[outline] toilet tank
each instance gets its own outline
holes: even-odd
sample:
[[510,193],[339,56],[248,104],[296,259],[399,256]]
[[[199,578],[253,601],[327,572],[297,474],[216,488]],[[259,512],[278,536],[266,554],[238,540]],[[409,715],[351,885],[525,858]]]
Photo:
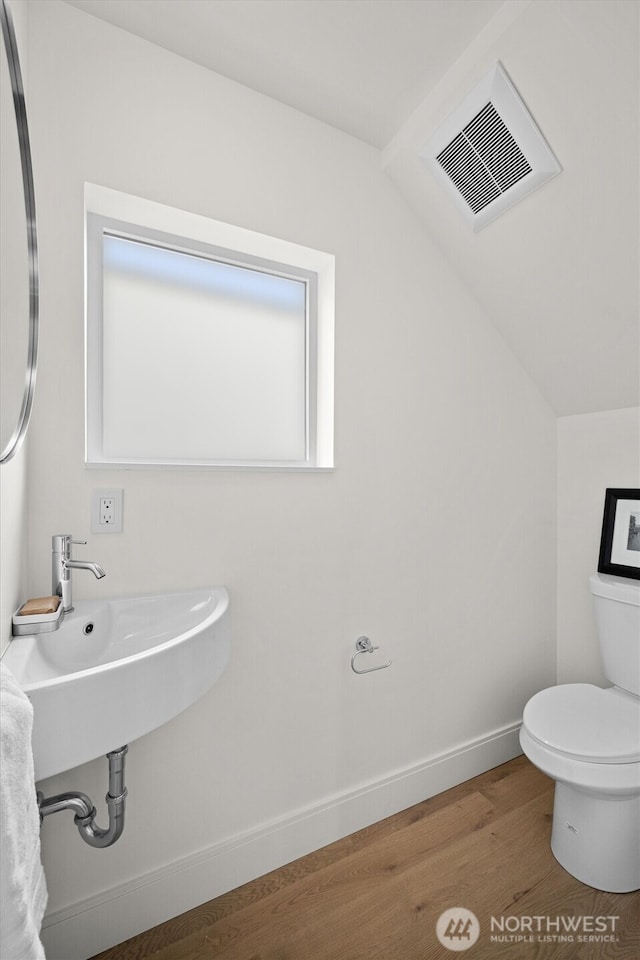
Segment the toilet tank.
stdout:
[[613,684],[640,697],[640,582],[602,574],[593,574],[590,578],[590,588],[594,598],[596,620],[605,675]]

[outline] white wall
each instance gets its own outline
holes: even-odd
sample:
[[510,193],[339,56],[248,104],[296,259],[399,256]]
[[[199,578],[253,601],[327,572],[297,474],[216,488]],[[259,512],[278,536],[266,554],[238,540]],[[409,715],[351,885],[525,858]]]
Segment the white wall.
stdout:
[[597,569],[605,492],[606,488],[640,488],[640,408],[634,408],[558,418],[558,597],[557,654],[558,682],[591,682],[606,686],[608,682],[603,675],[588,578]]
[[[429,760],[514,727],[527,698],[555,677],[555,420],[549,408],[380,169],[380,154],[358,141],[53,0],[32,8],[32,80],[36,100],[34,140],[42,256],[42,362],[34,421],[30,500],[31,592],[48,588],[50,535],[66,531],[90,540],[78,553],[105,566],[107,578],[99,582],[81,572],[73,574],[76,597],[225,583],[233,600],[232,664],[212,692],[174,722],[130,746],[128,822],[124,838],[110,850],[96,851],[82,844],[66,814],[44,823],[43,844],[52,922],[81,912],[89,899],[193,855],[323,804],[334,811],[326,841],[367,822],[366,801],[351,821],[340,816],[340,798],[424,766],[424,795],[450,785],[430,769]],[[324,476],[203,471],[87,471],[83,464],[83,183],[87,180],[330,252],[336,255],[336,470]],[[110,536],[89,536],[90,490],[107,484],[125,489],[124,533]],[[79,788],[100,799],[106,790],[103,762],[97,761],[43,785],[46,792]],[[368,634],[394,666],[367,677],[355,677],[348,664],[359,634]],[[110,933],[92,932],[94,951],[146,924],[120,907]],[[239,880],[219,868],[207,879],[207,896]],[[298,822],[298,851],[316,843],[310,818]],[[261,873],[288,852],[276,850],[247,868]],[[156,905],[167,916],[189,906],[173,901]],[[407,797],[394,785],[396,808]]]
[[[0,656],[11,639],[11,617],[20,604],[27,598],[27,441],[10,462],[0,464]],[[24,0],[10,0],[9,5],[17,40],[28,120],[30,116],[29,81],[28,7]],[[21,193],[22,187],[18,183],[15,188]],[[3,323],[7,324],[8,318],[3,316]]]

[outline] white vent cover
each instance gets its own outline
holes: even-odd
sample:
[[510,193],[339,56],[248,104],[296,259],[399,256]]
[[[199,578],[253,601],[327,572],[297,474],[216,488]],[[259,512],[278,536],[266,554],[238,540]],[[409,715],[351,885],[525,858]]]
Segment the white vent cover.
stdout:
[[497,63],[488,76],[467,96],[462,104],[438,129],[420,151],[420,155],[449,192],[464,215],[477,231],[562,170],[559,164],[500,63]]

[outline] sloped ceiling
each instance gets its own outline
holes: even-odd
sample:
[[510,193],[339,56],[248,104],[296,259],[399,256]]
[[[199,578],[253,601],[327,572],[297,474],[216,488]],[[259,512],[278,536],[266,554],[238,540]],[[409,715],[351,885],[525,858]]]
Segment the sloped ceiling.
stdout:
[[[66,0],[70,4],[322,120],[380,149],[382,166],[447,255],[463,283],[483,307],[559,416],[633,406],[640,402],[640,339],[639,4],[632,0],[390,0]],[[480,232],[474,234],[418,156],[422,144],[496,61],[500,59],[561,164],[564,172]]]

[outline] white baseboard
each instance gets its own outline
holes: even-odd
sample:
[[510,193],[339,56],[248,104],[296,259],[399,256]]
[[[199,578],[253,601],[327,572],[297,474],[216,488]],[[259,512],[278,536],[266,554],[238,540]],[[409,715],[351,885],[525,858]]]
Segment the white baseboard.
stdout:
[[229,838],[204,850],[47,915],[44,920],[42,934],[47,960],[83,960],[302,856],[452,787],[521,754],[518,737],[519,721],[415,765],[347,793],[334,796],[255,829]]

